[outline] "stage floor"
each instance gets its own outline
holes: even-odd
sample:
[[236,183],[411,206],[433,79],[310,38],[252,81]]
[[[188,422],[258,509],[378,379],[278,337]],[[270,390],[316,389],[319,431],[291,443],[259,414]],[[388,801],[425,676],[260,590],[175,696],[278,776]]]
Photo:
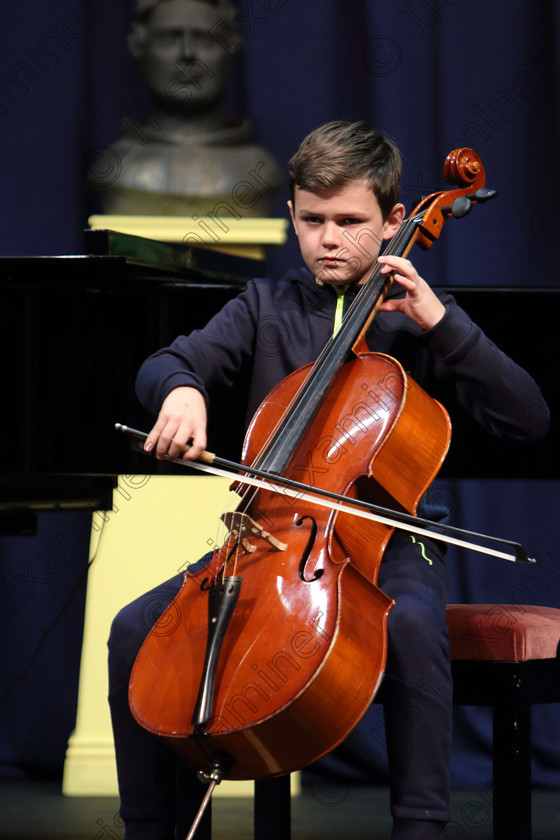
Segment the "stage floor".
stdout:
[[[0,782],[0,837],[4,840],[121,840],[124,834],[118,817],[118,801],[113,798],[62,797],[57,782],[4,781]],[[388,791],[384,788],[341,788],[314,786],[292,800],[292,840],[389,840],[391,822],[388,813]],[[452,823],[446,832],[450,840],[492,840],[491,813],[487,793],[482,790],[455,790],[452,799]],[[248,798],[234,798],[218,797],[213,802],[213,840],[252,840],[252,800]],[[533,840],[557,840],[560,836],[560,790],[540,789],[533,793]]]

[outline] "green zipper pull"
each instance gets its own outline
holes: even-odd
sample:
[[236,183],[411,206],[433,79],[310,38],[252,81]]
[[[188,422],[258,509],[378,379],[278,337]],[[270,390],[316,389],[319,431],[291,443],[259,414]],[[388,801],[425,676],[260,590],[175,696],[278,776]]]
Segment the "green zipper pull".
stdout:
[[335,286],[333,287],[337,297],[333,330],[333,338],[337,334],[342,324],[344,304],[344,297],[350,285],[345,285],[343,286]]

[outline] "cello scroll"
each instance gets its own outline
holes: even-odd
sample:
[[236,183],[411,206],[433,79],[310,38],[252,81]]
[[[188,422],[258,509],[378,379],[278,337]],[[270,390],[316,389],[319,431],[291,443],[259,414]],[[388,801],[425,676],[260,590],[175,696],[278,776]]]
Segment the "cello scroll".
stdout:
[[412,219],[420,217],[421,221],[416,230],[416,234],[406,251],[416,242],[426,251],[440,235],[446,220],[451,216],[461,218],[469,212],[473,204],[483,202],[495,197],[498,191],[485,188],[485,171],[480,158],[476,152],[469,148],[454,149],[447,155],[443,169],[445,181],[458,189],[436,192],[431,194],[420,201],[411,215]]

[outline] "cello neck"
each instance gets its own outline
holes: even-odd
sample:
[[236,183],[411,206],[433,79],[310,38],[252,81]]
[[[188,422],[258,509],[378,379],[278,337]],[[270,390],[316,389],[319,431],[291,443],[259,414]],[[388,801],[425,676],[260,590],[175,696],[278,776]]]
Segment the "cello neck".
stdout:
[[[377,310],[392,282],[391,275],[382,274],[380,264],[376,262],[366,282],[362,284],[346,314],[338,333],[327,343],[286,413],[278,429],[274,432],[265,449],[260,454],[253,466],[279,475],[283,474],[291,458],[346,360],[354,353],[367,350],[364,336]],[[416,230],[422,219],[421,215],[406,219],[388,245],[386,253],[399,256],[405,255],[413,243]]]

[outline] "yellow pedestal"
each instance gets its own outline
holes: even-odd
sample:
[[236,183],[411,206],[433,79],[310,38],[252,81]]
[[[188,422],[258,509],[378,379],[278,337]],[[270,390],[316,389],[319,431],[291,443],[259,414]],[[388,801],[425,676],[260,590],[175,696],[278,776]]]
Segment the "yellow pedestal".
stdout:
[[[229,491],[230,480],[211,477],[133,475],[120,477],[112,512],[93,514],[92,548],[94,559],[89,574],[76,729],[69,742],[63,775],[63,793],[72,796],[116,796],[118,792],[112,734],[107,699],[107,655],[106,644],[112,620],[120,608],[195,561],[213,546],[218,536],[219,516],[225,509],[233,509],[240,499]],[[224,782],[215,790],[218,795],[252,795],[253,782]]]

